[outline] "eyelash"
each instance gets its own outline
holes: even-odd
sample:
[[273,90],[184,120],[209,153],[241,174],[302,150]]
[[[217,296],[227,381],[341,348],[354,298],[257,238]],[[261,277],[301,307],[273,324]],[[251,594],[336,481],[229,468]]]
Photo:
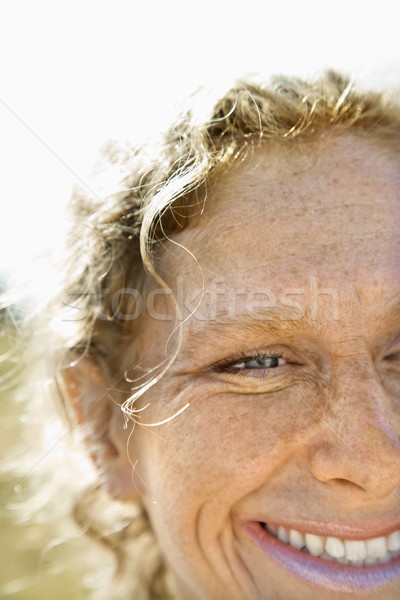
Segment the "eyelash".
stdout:
[[[288,351],[284,348],[283,350],[271,350],[267,352],[261,352],[257,350],[250,354],[248,350],[244,351],[238,351],[236,355],[215,363],[211,366],[211,370],[215,373],[220,373],[228,377],[248,377],[266,379],[272,372],[275,377],[284,373],[288,373],[285,368],[282,373],[281,369],[289,365],[296,366],[300,366],[301,363],[296,358],[294,361],[290,352],[288,357]],[[240,365],[269,358],[272,359],[284,359],[285,365],[277,365],[272,367],[264,366],[249,368]],[[400,360],[400,352],[392,352],[384,358],[391,366],[391,370],[398,372]]]
[[[221,362],[214,366],[214,370],[220,373],[226,373],[232,376],[251,376],[266,377],[271,371],[275,371],[279,368],[279,364],[275,367],[255,368],[239,368],[238,365],[248,362],[271,358],[282,359],[284,354],[282,351],[258,352],[258,351],[251,355],[241,351],[234,359],[230,358],[225,361]],[[253,375],[255,371],[257,371],[257,375]]]

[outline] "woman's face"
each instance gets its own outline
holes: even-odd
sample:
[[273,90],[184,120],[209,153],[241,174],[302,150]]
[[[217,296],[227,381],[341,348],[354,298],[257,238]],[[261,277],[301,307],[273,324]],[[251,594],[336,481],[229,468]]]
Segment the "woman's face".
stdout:
[[[175,419],[155,427],[137,426],[131,439],[138,478],[143,482],[143,494],[157,538],[175,579],[179,600],[303,600],[344,598],[351,591],[361,598],[400,598],[400,559],[394,558],[400,547],[400,195],[398,157],[378,145],[347,134],[289,153],[278,148],[257,149],[252,157],[224,177],[209,195],[203,216],[192,226],[166,245],[159,270],[175,290],[185,316],[198,305],[197,311],[182,324],[183,340],[176,360],[166,375],[142,399],[150,405],[139,415],[143,423],[162,421],[189,404]],[[144,357],[141,367],[152,365],[165,359],[165,343],[171,331],[171,321],[161,319],[166,296],[159,295],[144,319],[138,341]]]

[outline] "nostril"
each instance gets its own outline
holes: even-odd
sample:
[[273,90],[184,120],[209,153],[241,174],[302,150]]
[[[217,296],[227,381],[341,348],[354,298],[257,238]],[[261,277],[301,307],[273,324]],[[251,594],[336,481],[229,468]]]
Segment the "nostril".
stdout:
[[378,476],[375,480],[375,484],[373,484],[371,475],[365,477],[369,480],[363,486],[360,477],[360,484],[345,478],[334,478],[324,483],[332,485],[336,484],[341,487],[342,490],[356,491],[360,491],[364,493],[369,490],[369,494],[373,497],[377,498],[390,496],[396,489],[396,485],[390,486]]
[[331,483],[337,483],[342,487],[353,488],[358,489],[364,491],[363,485],[359,485],[359,484],[344,478],[338,478],[331,480],[330,484]]
[[[330,489],[341,489],[356,493],[360,490],[373,498],[380,499],[392,495],[400,486],[400,450],[394,446],[389,436],[374,427],[373,432],[369,429],[341,440],[336,436],[330,436],[327,431],[324,440],[319,432],[317,439],[310,440],[307,449],[307,457],[308,467],[312,476],[321,483],[330,484]],[[372,439],[371,433],[375,434]]]

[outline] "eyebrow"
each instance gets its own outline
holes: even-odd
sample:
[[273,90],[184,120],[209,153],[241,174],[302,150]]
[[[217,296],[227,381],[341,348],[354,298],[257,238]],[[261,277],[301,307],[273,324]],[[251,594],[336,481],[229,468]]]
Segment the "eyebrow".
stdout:
[[[195,352],[204,345],[204,343],[220,339],[235,341],[239,338],[243,339],[243,334],[249,335],[249,345],[256,342],[253,340],[262,339],[268,344],[270,338],[278,338],[285,335],[290,335],[294,336],[301,333],[310,332],[316,327],[316,322],[309,317],[305,308],[301,311],[293,307],[284,305],[276,307],[258,307],[253,313],[242,309],[235,312],[224,308],[217,309],[212,316],[199,316],[194,313],[189,321],[189,326],[185,336],[187,345],[186,350]],[[400,302],[398,294],[383,302],[381,318],[381,322],[388,321],[392,319],[400,320]]]
[[191,325],[197,321],[197,327],[189,326],[188,336],[190,336],[190,342],[195,344],[200,343],[204,340],[213,337],[217,338],[222,335],[234,338],[236,334],[243,331],[250,333],[254,336],[264,337],[269,336],[277,336],[290,333],[296,333],[311,329],[316,324],[303,313],[306,311],[300,311],[293,307],[284,306],[280,307],[258,307],[254,312],[246,311],[234,312],[224,309],[217,310],[213,318],[202,319],[196,318],[196,313],[193,314]]

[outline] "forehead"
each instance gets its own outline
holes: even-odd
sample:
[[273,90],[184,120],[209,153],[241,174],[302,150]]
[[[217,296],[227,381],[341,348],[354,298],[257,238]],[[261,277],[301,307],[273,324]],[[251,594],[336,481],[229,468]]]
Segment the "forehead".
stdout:
[[[390,248],[391,254],[398,254],[400,180],[397,157],[377,144],[352,135],[344,135],[313,143],[311,147],[299,146],[289,152],[282,147],[262,147],[254,151],[251,157],[223,177],[207,197],[204,214],[195,226],[179,234],[175,239],[192,253],[204,268],[206,276],[242,271],[246,272],[279,267],[282,275],[295,274],[298,269],[307,265],[322,266],[330,271],[346,266],[360,269],[380,260],[377,250]],[[197,265],[190,254],[180,249],[167,246],[164,259],[168,272],[184,275],[196,271]]]

